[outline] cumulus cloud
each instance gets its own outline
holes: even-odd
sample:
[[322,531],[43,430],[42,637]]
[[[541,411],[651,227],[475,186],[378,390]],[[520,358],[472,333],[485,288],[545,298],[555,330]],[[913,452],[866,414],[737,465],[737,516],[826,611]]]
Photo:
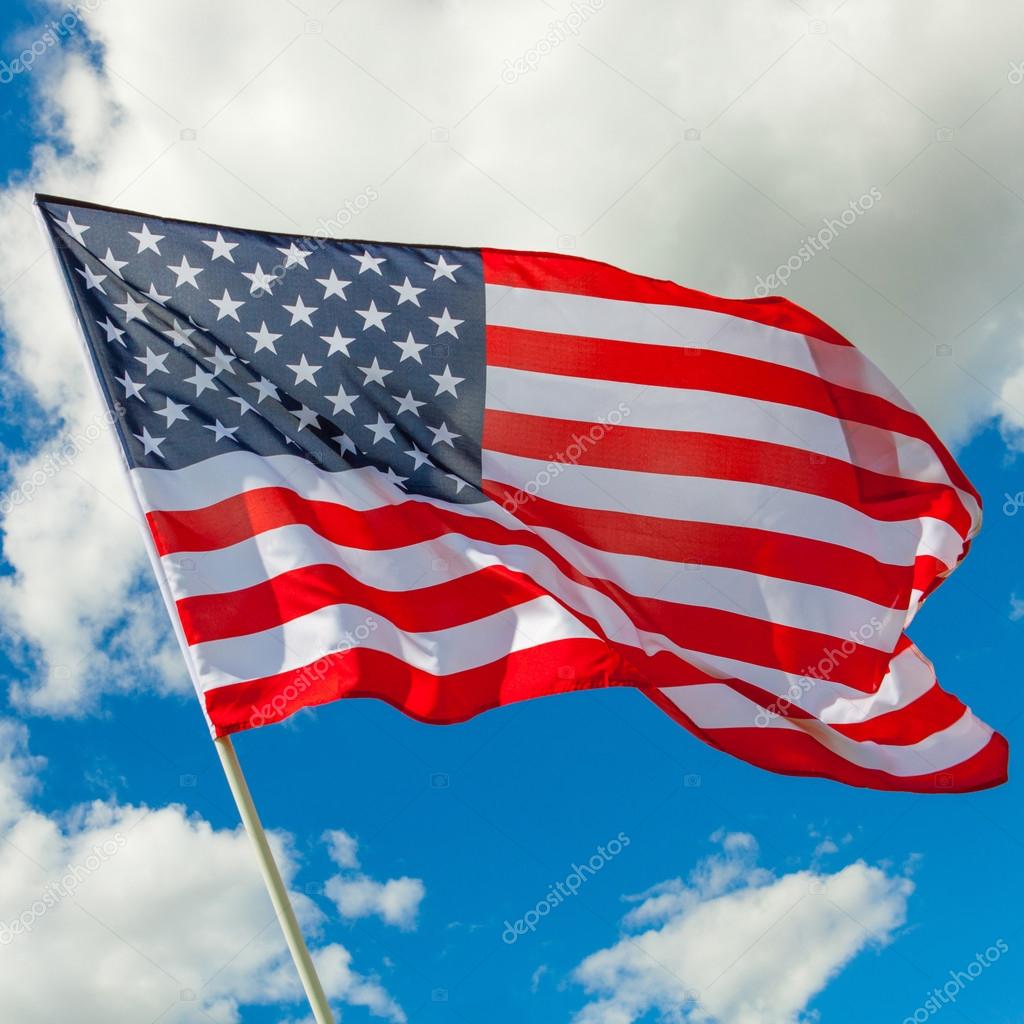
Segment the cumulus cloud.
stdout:
[[358,842],[353,836],[343,830],[329,830],[324,833],[323,840],[327,844],[329,858],[339,867],[345,869],[355,869],[359,868],[358,849]]
[[905,878],[858,861],[832,874],[805,870],[777,876],[758,866],[756,840],[743,832],[716,835],[721,851],[704,859],[685,880],[677,877],[631,899],[638,904],[623,918],[624,936],[613,945],[589,955],[573,974],[591,998],[574,1018],[574,1024],[624,1024],[646,1018],[689,1024],[799,1024],[810,1001],[860,950],[888,943],[905,920],[907,900],[914,886]]
[[[299,1004],[303,996],[254,860],[249,840],[242,831],[217,829],[179,806],[154,808],[98,800],[56,817],[32,808],[32,781],[43,764],[29,753],[25,727],[0,720],[0,976],[5,1018],[27,1024],[64,1020],[90,1024],[129,1019],[183,1024],[200,1018],[222,1024],[238,1024],[243,1006]],[[354,971],[349,951],[335,943],[313,951],[325,988],[331,1000],[364,1007],[380,1018],[404,1024],[405,1013],[374,977]],[[291,893],[306,934],[318,931],[324,916],[306,896]],[[287,835],[271,837],[285,878],[291,879],[298,868]]]
[[[1024,241],[1023,139],[1017,131],[1024,94],[1007,76],[1024,23],[1024,7],[1004,0],[979,17],[971,0],[949,0],[923,20],[913,6],[865,4],[747,0],[685,4],[587,0],[588,17],[571,20],[568,0],[530,6],[457,0],[267,6],[256,19],[242,0],[151,5],[109,0],[83,11],[89,49],[62,39],[32,65],[40,137],[28,168],[0,193],[0,315],[6,338],[7,391],[19,389],[36,404],[33,452],[7,465],[7,492],[35,475],[57,434],[82,428],[100,415],[83,372],[75,331],[30,208],[33,188],[176,216],[299,232],[569,250],[712,291],[751,295],[759,278],[796,259],[786,290],[860,343],[953,442],[995,418],[1014,445],[1024,422],[1024,293],[1017,288],[1017,256]],[[4,556],[13,571],[0,582],[3,625],[29,666],[15,698],[36,711],[68,713],[88,709],[103,692],[139,686],[165,691],[184,688],[167,625],[149,600],[145,559],[109,438],[94,443],[33,496],[3,513]],[[882,198],[810,260],[798,256],[805,239],[874,188]]]
[[335,904],[342,917],[355,919],[377,915],[388,924],[407,930],[414,929],[420,905],[427,891],[422,880],[405,876],[380,882],[356,870],[359,866],[357,840],[345,831],[333,830],[325,832],[323,839],[328,846],[328,854],[343,872],[329,878],[324,892]]

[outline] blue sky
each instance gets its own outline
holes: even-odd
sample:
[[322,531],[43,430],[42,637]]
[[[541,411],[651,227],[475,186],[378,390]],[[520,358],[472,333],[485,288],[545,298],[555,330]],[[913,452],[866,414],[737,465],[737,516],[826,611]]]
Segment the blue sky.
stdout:
[[[1017,959],[1024,947],[1024,883],[1015,867],[1024,856],[1024,810],[1015,781],[996,791],[950,798],[874,793],[762,773],[701,745],[639,695],[625,690],[565,696],[492,712],[462,726],[428,727],[372,701],[341,702],[238,738],[237,747],[266,826],[292,835],[296,887],[322,911],[315,946],[343,945],[359,973],[373,976],[413,1022],[569,1021],[594,999],[572,973],[587,957],[620,941],[630,896],[688,875],[710,855],[741,863],[742,886],[770,888],[806,870],[828,878],[861,861],[893,885],[909,879],[914,891],[885,897],[897,910],[880,943],[858,939],[851,954],[838,954],[798,1019],[902,1022],[979,952],[1002,940],[1009,950],[940,1010],[945,1021],[1020,1024]],[[234,830],[238,818],[194,698],[141,674],[136,683],[79,703],[79,714],[66,718],[27,698],[44,657],[9,623],[4,668],[18,691],[7,700],[3,717],[27,723],[38,785],[30,806],[70,830],[82,827],[70,809],[91,802],[159,808],[173,804],[218,830]],[[987,520],[969,558],[915,620],[910,634],[936,664],[940,680],[1017,746],[1024,703],[1016,678],[1024,617],[1012,618],[1013,595],[1024,596],[1019,570],[1024,514],[1006,515],[1006,498],[1024,490],[1024,473],[1006,410],[985,409],[968,377],[918,404],[964,402],[964,417],[951,414],[946,434],[962,442],[957,456],[983,497]],[[426,889],[412,928],[402,929],[376,915],[346,919],[323,886],[346,871],[331,862],[322,833],[337,828],[358,839],[360,869],[369,879],[419,878]],[[9,182],[39,172],[33,147],[54,137],[38,99],[52,101],[61,65],[75,46],[62,44],[41,70],[2,86],[0,166]],[[22,461],[57,424],[22,375],[26,340],[6,336],[3,442],[8,486]],[[903,336],[884,319],[887,302],[845,316],[868,289],[859,273],[841,281],[811,267],[795,297],[847,331],[877,327],[895,347]],[[622,832],[630,844],[514,945],[501,941],[505,923],[521,917],[574,868]],[[774,956],[774,970],[798,976],[814,952],[766,917],[757,955]],[[720,235],[718,286],[727,291],[729,249],[770,230],[770,218]],[[256,1024],[303,1019],[300,1003],[246,1004],[239,1019]],[[10,41],[43,21],[38,8],[6,5],[0,37]],[[501,201],[488,195],[471,215],[456,215],[451,242],[488,231],[487,211]],[[239,219],[220,177],[194,209],[195,215]],[[1020,320],[1009,314],[990,344],[1017,351]],[[873,226],[842,258],[859,271],[869,264]],[[987,348],[985,389],[1014,375]],[[746,839],[723,853],[729,833],[753,836],[759,865],[772,875],[753,874]],[[166,180],[140,194],[127,185],[122,205],[155,204]],[[573,243],[578,252],[615,259],[604,236]],[[792,228],[779,226],[770,250],[783,261],[792,243]],[[186,1009],[182,1020],[226,1020],[224,1008]],[[742,982],[743,965],[723,962],[723,986]],[[955,212],[999,232],[987,209]],[[363,1006],[345,1006],[345,1021],[378,1020]],[[294,173],[320,176],[315,148]],[[699,215],[669,206],[667,221],[681,226]],[[10,921],[24,909],[8,894],[0,918]],[[922,350],[915,317],[907,315],[905,336]],[[88,199],[111,203],[116,189],[100,185]],[[6,264],[2,300],[20,287]],[[655,1003],[636,1020],[671,1019]],[[1020,168],[1007,158],[1002,176],[1015,185]],[[891,365],[910,368],[920,359],[895,353]],[[123,1005],[104,1019],[138,1021]],[[178,865],[186,875],[205,871],[203,860]],[[697,264],[662,263],[665,277]],[[375,170],[349,176],[347,195]],[[722,184],[722,219],[728,216],[730,184]],[[171,197],[166,212],[179,213],[189,200]],[[43,990],[34,1020],[49,1019]],[[912,73],[897,85],[917,97]],[[906,231],[920,240],[929,236],[916,221]],[[706,890],[695,897],[706,904],[723,894]],[[522,244],[535,236],[501,229]],[[173,878],[149,880],[173,892]],[[25,939],[35,942],[56,915]],[[388,224],[402,223],[399,200]],[[251,215],[265,223],[260,199]],[[642,205],[632,223],[644,231]],[[555,246],[537,232],[537,248]],[[835,852],[814,851],[828,838]],[[45,352],[48,336],[31,340]]]

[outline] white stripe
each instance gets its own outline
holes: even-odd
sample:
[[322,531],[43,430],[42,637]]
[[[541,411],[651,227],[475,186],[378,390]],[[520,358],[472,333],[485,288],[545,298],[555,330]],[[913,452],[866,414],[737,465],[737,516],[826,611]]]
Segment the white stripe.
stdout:
[[876,693],[846,697],[842,696],[832,688],[819,686],[824,692],[809,700],[802,696],[794,703],[830,725],[860,723],[877,716],[905,707],[932,689],[936,683],[934,669],[915,647],[911,646],[892,659],[889,670]]
[[919,439],[874,426],[851,422],[808,409],[718,392],[690,390],[566,376],[492,366],[487,369],[486,409],[615,426],[704,433],[782,445],[839,460],[872,472],[953,487],[975,524],[980,525],[980,508],[972,496],[955,485],[931,447]]
[[489,664],[502,656],[556,640],[576,638],[594,638],[594,634],[552,598],[544,596],[468,623],[441,630],[418,632],[401,630],[374,612],[354,605],[335,605],[315,611],[278,626],[257,633],[196,644],[191,649],[199,675],[198,684],[201,691],[291,671],[296,671],[335,651],[361,648],[389,653],[413,667],[439,675],[447,675]]
[[[433,576],[435,559],[444,564],[439,572],[455,579],[467,560],[472,567],[491,563],[490,556],[500,557],[503,564],[518,567],[575,610],[596,619],[607,634],[619,642],[652,653],[666,649],[709,675],[744,679],[779,697],[801,693],[798,704],[810,713],[830,718],[834,707],[837,721],[861,721],[910,702],[931,683],[901,672],[887,675],[876,694],[867,695],[840,682],[787,672],[681,647],[659,634],[637,630],[624,611],[597,591],[571,582],[543,555],[518,545],[493,546],[449,535],[404,550],[421,550]],[[185,553],[166,556],[161,561],[174,597],[242,588],[258,581],[264,571],[268,577],[301,565],[336,560],[354,574],[387,590],[417,585],[413,580],[418,572],[415,555],[407,562],[401,550],[376,553],[335,546],[304,527],[287,526],[217,552]],[[268,458],[235,451],[179,471],[133,470],[151,497],[181,496],[182,491],[192,491],[200,508],[231,495],[243,480],[250,488],[286,483],[302,488],[303,496],[334,501],[364,511],[409,498],[394,488],[376,470],[357,470],[331,474],[293,455]],[[491,519],[514,529],[522,526],[493,502],[447,508],[454,512]],[[841,677],[842,651],[839,643],[831,654],[823,649],[821,665],[806,668]],[[547,531],[549,541],[555,539],[555,531]],[[431,545],[436,545],[436,556],[430,557]],[[304,533],[308,540],[295,542]]]
[[263,456],[247,451],[231,451],[178,470],[132,468],[131,473],[144,510],[184,511],[207,507],[245,491],[269,487],[286,487],[307,500],[341,501],[358,510],[366,510],[415,499],[388,482],[383,474],[370,467],[332,472],[320,469],[307,459],[289,454]]
[[[374,552],[334,545],[304,526],[286,526],[218,551],[173,554],[163,557],[164,569],[176,598],[240,589],[303,565],[337,564],[367,585],[390,591],[403,591],[456,579],[490,565],[503,565],[523,573],[578,612],[596,619],[606,634],[621,643],[652,653],[664,649],[711,674],[745,679],[827,721],[858,722],[904,705],[924,693],[935,681],[928,665],[911,649],[898,656],[875,694],[868,694],[837,681],[797,675],[705,654],[677,645],[660,634],[636,629],[626,613],[607,596],[567,579],[544,554],[520,545],[492,545],[453,534],[403,548]],[[838,642],[830,654],[823,649],[821,663],[807,668],[842,676],[843,646]]]
[[[879,770],[898,777],[924,775],[945,770],[961,763],[980,751],[992,737],[992,730],[973,716],[968,710],[954,724],[912,745],[885,745],[870,741],[854,741],[813,720],[774,719],[766,728],[806,733],[840,757],[860,767]],[[748,727],[758,707],[744,696],[720,684],[703,684],[662,690],[699,728],[710,730]],[[757,728],[750,732],[751,749],[757,748]]]
[[912,411],[910,405],[889,380],[857,348],[834,344],[722,313],[690,307],[626,301],[489,284],[486,288],[486,320],[491,325],[671,347],[692,347],[758,359],[810,373],[834,383],[870,394],[880,395],[896,405]]
[[[551,561],[531,547],[514,544],[493,544],[453,534],[407,546],[376,551],[333,544],[305,525],[290,525],[261,533],[231,546],[214,551],[177,552],[162,559],[175,598],[240,590],[298,568],[322,564],[338,566],[368,586],[388,591],[405,591],[431,586],[462,577],[487,566],[504,565],[548,586],[548,573],[561,575]],[[891,652],[900,634],[906,612],[894,611],[861,598],[820,587],[712,566],[686,567],[645,557],[608,553],[581,544],[552,529],[536,529],[538,534],[582,573],[592,578],[610,580],[635,596],[738,613],[782,625],[824,633],[840,643],[851,638],[863,646]]]
[[483,455],[483,478],[542,495],[545,499],[576,507],[767,530],[847,546],[892,565],[911,565],[918,554],[933,555],[948,566],[954,566],[963,548],[963,540],[945,521],[925,517],[897,522],[878,521],[847,505],[824,497],[759,484],[710,478],[685,477],[548,462],[484,450]]

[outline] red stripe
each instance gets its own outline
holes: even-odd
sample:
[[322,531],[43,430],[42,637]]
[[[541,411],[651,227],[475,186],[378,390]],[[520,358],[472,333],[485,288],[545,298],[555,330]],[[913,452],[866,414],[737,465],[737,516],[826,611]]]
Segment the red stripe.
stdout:
[[[801,408],[854,423],[861,423],[919,439],[930,446],[953,483],[980,502],[980,498],[959,466],[921,417],[881,397],[832,383],[816,375],[767,361],[700,348],[684,348],[551,333],[488,325],[487,332],[487,360],[490,365],[558,375],[722,393]],[[894,448],[876,452],[868,449],[854,427],[846,432],[849,444],[860,452],[864,464],[877,462],[880,470],[897,463]]]
[[[489,616],[544,595],[545,591],[525,576],[499,565],[486,567],[459,578],[432,585],[395,592],[368,586],[336,565],[320,564],[296,568],[250,587],[224,594],[191,596],[176,601],[179,615],[189,645],[255,633],[275,627],[318,609],[339,604],[354,604],[388,620],[397,628],[415,633],[446,629]],[[429,566],[422,575],[429,576]]]
[[[932,557],[921,558],[912,580],[910,568],[884,564],[850,548],[767,531],[574,508],[531,497],[496,482],[484,481],[485,491],[527,524],[551,527],[594,548],[697,565],[718,565],[844,591],[888,607],[906,607],[911,585],[923,590],[936,571],[945,568]],[[370,550],[386,550],[430,540],[450,532],[496,544],[520,544],[553,556],[552,550],[529,529],[511,529],[483,518],[413,500],[361,513],[334,502],[310,501],[285,488],[262,488],[241,493],[201,510],[150,512],[148,518],[159,554],[221,549],[282,525],[302,524],[334,543]]]
[[[566,640],[511,654],[485,666],[441,678],[414,668],[389,655],[361,649],[331,654],[303,670],[210,690],[204,696],[207,712],[218,736],[282,720],[304,707],[315,706],[343,698],[363,697],[381,699],[418,720],[444,725],[465,720],[492,708],[551,694],[618,685],[639,685],[630,670],[599,641]],[[659,691],[645,688],[648,697],[710,745],[757,766],[783,774],[832,778],[852,785],[877,789],[929,792],[971,791],[1001,784],[1007,778],[1007,746],[997,734],[978,754],[950,769],[918,776],[901,777],[851,764],[805,734],[789,731],[749,728],[700,730]]]
[[158,552],[163,555],[181,551],[206,551],[220,549],[281,526],[299,524],[308,526],[329,541],[347,546],[376,550],[400,547],[435,538],[448,532],[451,513],[426,503],[409,501],[364,512],[357,511],[335,502],[307,500],[288,488],[267,487],[242,492],[202,509],[182,511],[152,511],[147,516]]
[[913,566],[890,565],[854,549],[817,540],[746,527],[668,519],[607,510],[593,510],[556,503],[496,481],[484,480],[481,485],[484,492],[523,522],[536,527],[548,527],[596,549],[698,566],[719,566],[836,590],[891,608],[908,608],[911,589],[926,591],[939,574],[948,571],[946,565],[931,555],[918,555]]
[[[845,646],[853,648],[832,659],[844,681],[865,690],[874,690],[887,669],[889,655],[867,647],[810,630],[775,624],[751,615],[634,596],[613,582],[587,577],[547,545],[523,531],[535,549],[543,552],[568,579],[601,592],[618,605],[638,628],[663,634],[682,647],[802,674]],[[392,611],[400,620],[394,624],[417,631],[428,629],[444,614],[429,608],[429,596],[421,601],[416,591],[394,594],[363,587],[339,570],[316,566],[230,595],[231,608],[217,609],[217,598],[205,596],[182,600],[189,642],[212,638],[220,628],[239,636],[329,604],[352,603],[390,617]],[[357,547],[364,542],[375,548],[381,541],[373,526],[385,518],[409,532],[401,539],[411,543],[423,538],[415,533],[417,512],[436,519],[437,536],[447,531],[448,517],[421,503],[360,513],[330,503],[306,502],[287,490],[271,488],[246,493],[198,512],[161,513],[161,550],[167,550],[167,532],[175,530],[187,537],[190,550],[207,550],[243,539],[240,533],[258,520],[265,529],[301,521],[334,542]],[[446,584],[446,599],[454,601],[465,591],[465,607],[494,607],[472,576]],[[509,573],[505,583],[526,599],[542,593]],[[459,526],[485,527],[485,521],[460,517]],[[576,611],[571,612],[600,633],[598,625]],[[509,533],[495,523],[493,531],[500,540]],[[223,510],[223,522],[215,517]]]
[[655,279],[631,273],[604,263],[573,256],[493,249],[481,249],[485,283],[546,291],[579,294],[609,299],[679,306],[708,310],[810,336],[836,345],[849,346],[849,342],[822,320],[785,298],[772,296],[760,299],[727,299],[683,287],[670,281]]
[[363,697],[383,699],[412,718],[437,724],[458,723],[494,707],[537,697],[582,689],[633,684],[639,681],[618,656],[599,640],[574,639],[551,642],[525,651],[513,652],[487,665],[442,677],[412,667],[392,655],[360,648],[333,653],[300,670],[209,690],[204,696],[206,710],[218,736],[282,720],[302,708],[345,698]]
[[904,706],[860,722],[846,724],[830,723],[830,727],[848,738],[860,742],[872,742],[888,745],[908,745],[917,743],[934,733],[950,727],[961,718],[966,709],[962,702],[936,685],[914,701]]
[[881,790],[928,793],[967,792],[994,787],[1007,782],[1008,764],[1008,745],[1002,736],[995,734],[981,751],[959,764],[942,770],[914,776],[896,776],[877,769],[864,768],[846,760],[822,745],[810,735],[792,730],[757,728],[736,728],[705,730],[698,727],[663,694],[656,690],[647,690],[647,695],[669,715],[711,746],[758,767],[786,775],[821,777],[859,787]]
[[[952,487],[878,474],[829,457],[778,444],[712,434],[621,426],[605,431],[597,444],[585,440],[594,424],[487,409],[484,417],[483,448],[534,460],[658,474],[728,480],[777,487],[839,501],[879,521],[901,522],[930,516],[948,522],[963,538],[970,531],[971,520]],[[579,456],[571,459],[568,453],[579,449]]]

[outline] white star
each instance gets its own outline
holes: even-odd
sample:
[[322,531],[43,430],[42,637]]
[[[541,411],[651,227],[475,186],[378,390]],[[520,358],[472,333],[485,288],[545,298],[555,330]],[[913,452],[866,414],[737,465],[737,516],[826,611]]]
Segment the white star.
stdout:
[[374,257],[369,254],[368,250],[364,250],[364,252],[361,256],[351,255],[353,259],[360,263],[360,274],[370,270],[382,276],[380,268],[380,264],[387,261],[386,258]]
[[291,410],[291,414],[298,420],[298,425],[297,430],[300,431],[305,428],[316,424],[318,418],[317,413],[307,407],[303,404],[299,410]]
[[301,250],[292,242],[288,248],[278,247],[278,251],[284,255],[286,260],[285,264],[285,268],[298,264],[307,270],[306,258],[311,255],[311,251]]
[[264,272],[259,261],[256,265],[252,272],[243,272],[243,276],[249,279],[251,283],[250,294],[272,294],[272,287],[276,280],[275,274]]
[[215,444],[225,438],[237,444],[237,442],[232,435],[240,428],[236,427],[227,427],[222,424],[219,419],[215,419],[214,425],[204,424],[204,429],[208,429],[214,432],[215,436]]
[[115,275],[120,276],[120,269],[127,265],[128,261],[119,261],[114,257],[110,248],[108,246],[105,257],[100,262],[104,264]]
[[413,459],[414,465],[411,472],[415,473],[424,463],[430,463],[430,457],[417,447],[413,445],[412,449],[403,453]]
[[401,350],[402,354],[400,361],[401,362],[410,357],[422,365],[422,361],[419,352],[428,347],[426,344],[418,344],[410,331],[405,342],[394,341],[393,343]]
[[326,396],[333,404],[333,413],[336,414],[343,410],[349,414],[354,415],[353,404],[358,395],[350,395],[344,392],[343,388],[340,385],[338,392],[334,395]]
[[301,321],[312,327],[311,314],[317,311],[318,307],[306,307],[300,295],[296,299],[296,304],[290,306],[283,303],[283,308],[289,312],[292,316],[290,327]]
[[227,351],[219,346],[217,346],[213,355],[203,358],[212,364],[214,368],[212,372],[215,378],[220,372],[231,371],[231,363],[235,361],[237,357]]
[[315,375],[323,366],[309,364],[306,358],[305,354],[301,354],[299,364],[289,364],[288,369],[292,370],[295,374],[295,386],[306,380],[315,386]]
[[328,344],[328,356],[339,352],[346,356],[349,356],[348,345],[356,339],[349,337],[342,336],[339,327],[335,327],[333,334],[328,336],[321,336],[321,340]]
[[375,356],[372,363],[369,367],[358,367],[359,370],[365,374],[364,385],[366,385],[372,381],[383,386],[385,376],[390,375],[393,371],[381,368]]
[[96,322],[106,333],[106,342],[116,342],[127,348],[126,344],[122,339],[126,331],[119,328],[107,317],[104,323]]
[[408,301],[420,307],[418,296],[427,289],[413,287],[407,275],[402,285],[390,285],[390,287],[398,293],[398,306]]
[[189,407],[185,404],[179,404],[167,397],[164,410],[156,410],[157,414],[164,416],[167,421],[166,426],[169,428],[176,420],[188,421],[188,418],[183,411]]
[[126,324],[134,320],[140,320],[144,323],[149,323],[144,313],[147,303],[134,300],[131,295],[126,293],[125,303],[114,303],[115,307],[123,310],[125,314]]
[[179,348],[185,346],[192,348],[196,347],[190,340],[191,335],[195,333],[195,329],[191,328],[187,328],[180,325],[176,318],[173,318],[173,328],[162,332],[165,336],[169,337],[175,346]]
[[240,418],[246,414],[247,412],[254,411],[253,407],[243,398],[239,396],[230,396],[227,400],[237,403],[239,406],[239,412]]
[[155,372],[169,373],[165,365],[169,353],[165,352],[159,355],[147,346],[146,355],[141,357],[139,356],[133,357],[138,361],[144,364],[147,377]]
[[454,439],[460,437],[460,434],[452,433],[447,426],[446,422],[442,421],[440,428],[427,427],[435,436],[432,445],[444,443],[454,448]]
[[427,403],[416,400],[412,395],[411,390],[408,390],[405,396],[401,398],[396,395],[391,396],[398,404],[398,408],[396,416],[406,412],[410,412],[419,417],[418,409]]
[[434,270],[433,280],[435,281],[442,277],[455,281],[454,271],[461,269],[462,265],[456,264],[448,264],[445,260],[443,255],[439,254],[437,263],[431,263],[428,261],[424,261],[427,266]]
[[406,482],[408,478],[399,476],[390,466],[385,470],[380,470],[386,477],[389,482],[397,486],[403,486]]
[[211,259],[215,260],[222,257],[233,263],[234,261],[232,253],[233,249],[237,247],[239,243],[229,243],[223,238],[222,233],[218,231],[215,239],[211,240],[203,240],[203,244],[211,248]]
[[256,388],[259,393],[258,404],[262,402],[264,398],[269,397],[275,400],[279,399],[278,389],[266,377],[261,377],[259,382],[250,382],[250,386]]
[[344,290],[347,286],[351,284],[351,281],[338,279],[334,269],[332,268],[328,277],[315,280],[324,287],[324,299],[334,295],[338,296],[347,301]]
[[154,437],[149,434],[148,429],[144,426],[141,434],[132,435],[144,445],[144,455],[149,455],[155,451],[157,455],[163,457],[159,447],[166,439],[166,437]]
[[183,256],[180,264],[176,266],[172,265],[168,265],[167,269],[171,270],[178,277],[174,287],[181,287],[185,282],[198,289],[198,285],[196,281],[196,276],[204,270],[201,268],[191,267],[188,262],[186,257]]
[[457,398],[456,386],[466,379],[453,376],[447,363],[442,375],[432,374],[428,375],[437,383],[436,397],[446,392]]
[[151,233],[147,225],[143,223],[141,231],[137,232],[127,232],[138,241],[138,246],[137,254],[141,254],[144,250],[150,250],[159,255],[158,242],[162,240],[165,236]]
[[465,321],[451,317],[446,306],[441,317],[429,317],[437,326],[437,331],[436,336],[440,336],[443,334],[449,334],[457,339],[458,337],[456,328]]
[[463,487],[467,486],[467,482],[456,475],[451,473],[443,474],[452,480],[456,487],[456,494],[461,493]]
[[127,370],[122,378],[116,378],[125,390],[127,400],[133,397],[143,401],[140,396],[140,392],[145,385],[144,383],[137,383],[130,379]]
[[84,245],[83,236],[84,232],[90,230],[90,226],[80,225],[75,221],[71,212],[69,211],[65,222],[59,222],[64,229],[66,233],[70,234],[80,244]]
[[215,374],[208,372],[197,366],[192,377],[183,379],[188,383],[192,383],[196,389],[196,398],[208,389],[216,391]]
[[344,434],[334,435],[333,440],[339,444],[341,453],[349,452],[352,454],[357,454],[357,450],[356,447],[350,438]]
[[95,288],[103,294],[107,294],[102,284],[107,275],[101,275],[94,273],[88,265],[84,265],[81,269],[76,268],[76,272],[85,278],[87,290]]
[[367,330],[371,325],[385,331],[383,320],[392,314],[380,311],[375,307],[375,303],[372,299],[368,309],[355,311],[364,319],[363,331]]
[[226,317],[239,321],[237,310],[241,305],[245,304],[244,300],[233,300],[225,287],[222,297],[219,299],[209,299],[208,301],[218,309],[217,321]]
[[265,321],[261,321],[261,326],[259,330],[254,332],[246,332],[255,342],[255,353],[266,348],[276,355],[276,348],[274,343],[282,336],[278,333],[270,332],[266,325]]
[[391,433],[394,429],[394,424],[389,422],[379,413],[375,424],[365,424],[366,428],[374,434],[373,445],[384,439],[392,443],[395,443]]
[[151,283],[150,287],[147,293],[148,297],[159,304],[165,303],[170,297],[169,295],[162,295],[156,291],[155,283]]

